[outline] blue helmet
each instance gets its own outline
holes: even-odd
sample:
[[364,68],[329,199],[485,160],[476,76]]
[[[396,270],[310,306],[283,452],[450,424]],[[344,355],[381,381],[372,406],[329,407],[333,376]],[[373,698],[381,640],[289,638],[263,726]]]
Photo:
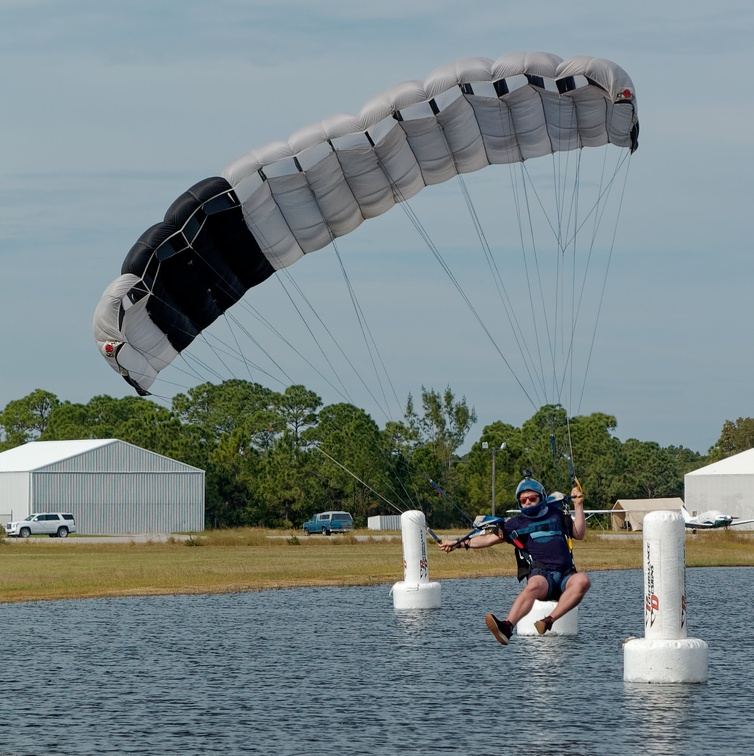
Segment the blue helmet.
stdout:
[[[519,483],[516,492],[517,506],[522,513],[529,517],[538,517],[547,508],[547,495],[544,486],[534,479],[527,477]],[[537,505],[526,507],[522,507],[519,501],[519,496],[525,491],[532,491],[540,496],[540,501]]]

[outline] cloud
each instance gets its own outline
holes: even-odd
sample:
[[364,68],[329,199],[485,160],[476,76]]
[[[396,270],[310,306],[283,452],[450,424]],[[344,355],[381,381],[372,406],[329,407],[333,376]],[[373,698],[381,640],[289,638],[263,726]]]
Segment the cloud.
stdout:
[[[583,408],[618,415],[619,435],[706,449],[714,443],[724,420],[750,414],[750,342],[752,262],[749,223],[752,107],[745,94],[746,75],[753,65],[754,8],[738,0],[701,8],[680,3],[637,2],[629,11],[594,0],[570,6],[548,1],[536,6],[483,0],[461,8],[449,0],[368,4],[345,1],[204,2],[0,0],[0,65],[10,73],[4,81],[3,170],[0,176],[0,292],[1,406],[40,387],[82,403],[97,394],[127,395],[131,390],[104,365],[91,339],[91,316],[98,297],[141,232],[160,219],[174,198],[196,181],[215,174],[237,156],[337,112],[356,112],[369,97],[401,80],[426,77],[435,67],[464,56],[497,56],[515,49],[550,50],[562,56],[587,53],[614,59],[630,72],[639,93],[640,149],[633,158]],[[425,385],[442,388],[448,383],[480,411],[480,426],[497,419],[520,422],[531,414],[531,407],[471,314],[401,212],[354,233],[341,247],[400,397]],[[444,230],[431,228],[483,316],[500,326],[488,306],[496,294],[473,284],[472,247],[474,236],[454,185],[433,192],[430,211],[417,199],[422,218],[445,220]],[[343,343],[357,344],[359,328],[346,301],[339,317],[330,306],[345,294],[332,254],[322,250],[320,259],[295,265],[294,276],[319,293],[316,306],[344,327]],[[475,201],[498,252],[508,249],[500,228],[510,223],[491,177],[474,183]],[[294,331],[296,316],[289,315],[280,326]],[[249,301],[265,304],[261,286]],[[600,296],[596,283],[588,291],[594,305]],[[310,382],[306,370],[296,380]]]

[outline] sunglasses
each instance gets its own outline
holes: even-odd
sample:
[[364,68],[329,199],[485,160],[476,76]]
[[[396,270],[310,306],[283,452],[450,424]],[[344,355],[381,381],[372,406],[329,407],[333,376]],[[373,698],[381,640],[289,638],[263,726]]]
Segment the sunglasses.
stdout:
[[540,496],[536,494],[526,496],[522,496],[518,499],[520,503],[535,503],[540,500]]

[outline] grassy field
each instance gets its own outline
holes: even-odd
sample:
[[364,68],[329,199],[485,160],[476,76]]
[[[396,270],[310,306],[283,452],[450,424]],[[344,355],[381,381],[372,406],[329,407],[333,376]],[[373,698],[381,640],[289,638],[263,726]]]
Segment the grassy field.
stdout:
[[[83,537],[66,539],[33,538],[23,542],[0,540],[0,603],[116,596],[236,592],[290,587],[391,584],[402,579],[402,547],[397,533],[392,540],[357,539],[354,535],[306,538],[297,534],[251,529],[210,532],[187,540],[172,539],[165,543],[92,543]],[[505,545],[489,549],[444,554],[429,541],[430,577],[434,580],[514,575],[515,562],[511,548]],[[687,567],[714,566],[754,566],[754,538],[741,534],[719,531],[687,536]],[[642,568],[642,540],[619,536],[604,538],[591,530],[584,541],[575,543],[575,559],[580,571]],[[371,536],[367,530],[357,535]]]

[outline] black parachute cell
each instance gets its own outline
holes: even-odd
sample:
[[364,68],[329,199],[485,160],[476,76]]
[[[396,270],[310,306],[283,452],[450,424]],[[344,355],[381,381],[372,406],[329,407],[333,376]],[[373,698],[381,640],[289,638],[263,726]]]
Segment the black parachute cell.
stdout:
[[173,346],[180,351],[190,344],[197,335],[240,299],[248,289],[268,278],[274,271],[244,221],[241,208],[227,180],[215,177],[203,180],[178,197],[166,212],[165,221],[147,230],[129,252],[122,266],[122,273],[131,273],[143,279],[143,286],[135,287],[130,298],[134,301],[150,293],[147,309],[153,322],[165,333]]

